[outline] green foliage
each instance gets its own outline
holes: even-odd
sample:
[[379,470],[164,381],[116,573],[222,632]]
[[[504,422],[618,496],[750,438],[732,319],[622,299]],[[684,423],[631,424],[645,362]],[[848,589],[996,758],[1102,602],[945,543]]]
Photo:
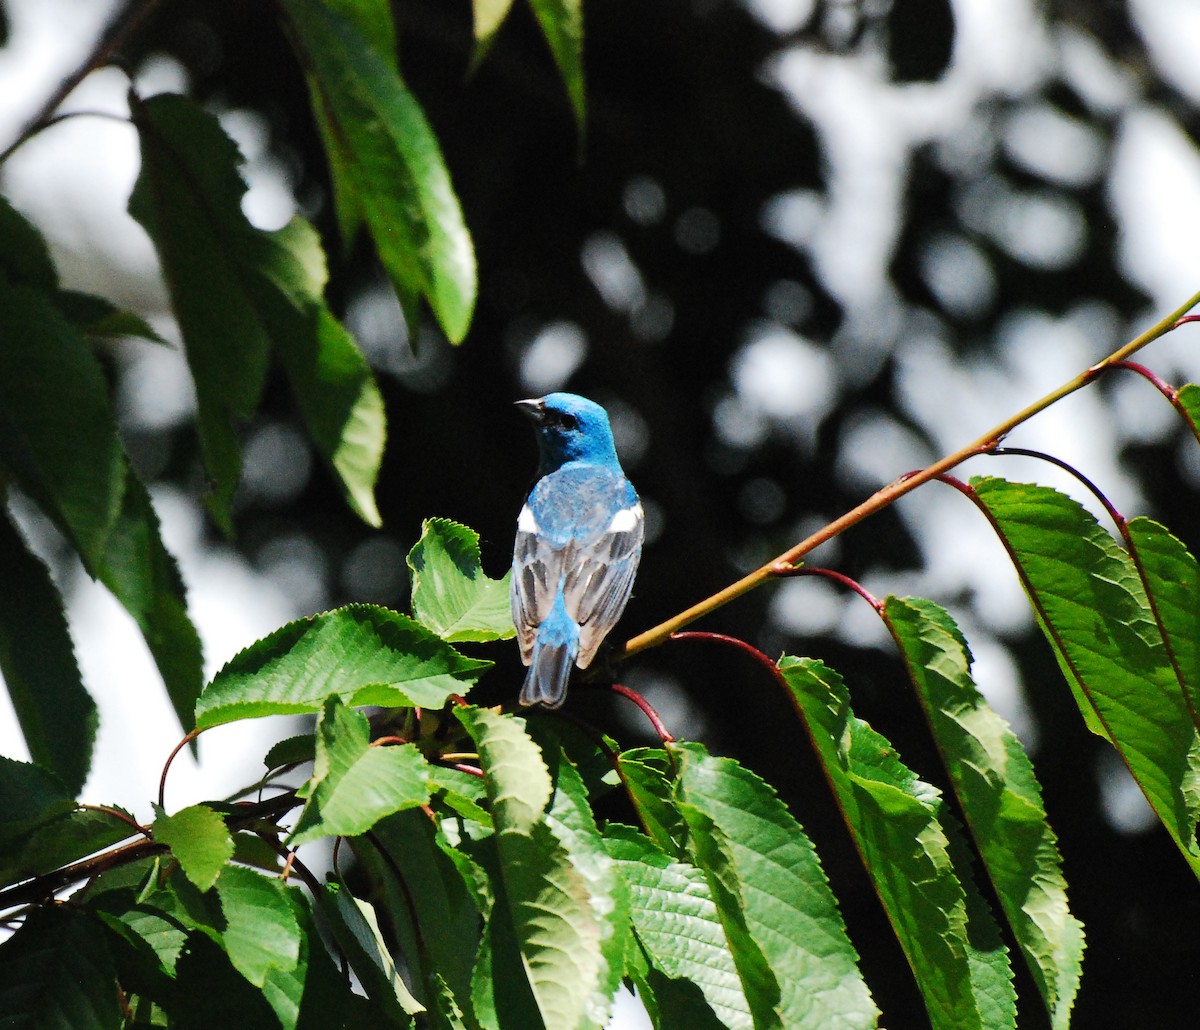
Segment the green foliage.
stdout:
[[[379,524],[372,491],[383,447],[383,405],[367,365],[351,338],[324,304],[325,260],[314,230],[300,219],[272,234],[250,225],[240,206],[246,187],[239,174],[240,154],[214,118],[185,97],[164,94],[131,104],[142,147],[142,169],[130,201],[130,212],[146,229],[158,248],[198,394],[200,440],[214,488],[208,504],[215,519],[228,532],[232,532],[230,505],[242,462],[236,429],[257,410],[271,351],[279,355],[315,444],[340,479],[352,506],[370,523]],[[227,299],[221,306],[211,303],[214,293]]]
[[[112,404],[107,352],[118,337],[163,344],[145,320],[102,297],[65,290],[38,228],[0,200],[0,497],[19,491],[137,623],[185,731],[271,715],[310,715],[308,727],[268,749],[269,781],[138,824],[127,810],[76,803],[89,774],[97,711],[79,673],[56,581],[7,511],[0,525],[0,667],[33,762],[0,758],[0,912],[14,932],[0,946],[0,1026],[276,1026],[292,1030],[358,1026],[581,1029],[604,1026],[621,982],[636,986],[656,1027],[872,1028],[881,1017],[816,846],[774,790],[742,762],[663,735],[662,747],[632,749],[542,712],[521,717],[462,700],[493,661],[457,650],[512,638],[508,580],[483,573],[478,534],[449,519],[427,519],[409,557],[413,615],[356,604],[289,623],[234,656],[207,686],[178,566],[163,544],[150,493],[127,459]],[[945,769],[915,770],[855,712],[843,677],[816,658],[759,659],[791,702],[826,779],[836,805],[936,1028],[1013,1028],[1021,1005],[1042,1007],[1055,1030],[1068,1028],[1083,969],[1084,941],[1031,758],[973,684],[969,646],[948,612],[928,599],[890,597],[877,607],[897,646],[895,682],[912,688]],[[213,113],[181,95],[130,98],[142,161],[128,207],[156,247],[198,400],[197,431],[215,525],[232,536],[243,427],[257,415],[272,361],[289,384],[300,420],[354,513],[378,526],[374,491],[387,437],[382,397],[366,359],[328,301],[326,243],[305,219],[268,233],[246,219],[240,153]],[[1200,874],[1200,568],[1182,541],[1148,518],[1118,519],[1118,544],[1079,503],[1047,487],[988,478],[965,487],[1005,546],[1086,724],[1115,747],[1191,868]],[[474,249],[437,135],[401,73],[391,6],[383,0],[283,0],[275,10],[299,62],[328,161],[343,246],[368,231],[416,340],[423,304],[453,343],[468,335],[477,292]],[[582,136],[585,116],[580,0],[530,0]],[[474,0],[478,61],[510,13],[511,0]],[[310,844],[349,841],[324,882],[307,866]],[[1193,432],[1200,423],[1200,386],[1169,393]],[[1037,994],[1016,998],[1008,948],[1027,963]],[[976,865],[989,884],[996,912],[974,884]]]
[[43,1030],[74,1030],[79,1027],[119,1030],[123,1023],[114,984],[114,967],[100,926],[86,914],[50,907],[31,913],[21,932],[0,945],[0,1011],[7,1027]]
[[1190,865],[1200,876],[1200,851],[1195,834],[1200,808],[1197,732],[1141,578],[1133,561],[1077,502],[1050,488],[989,478],[973,481],[975,493],[1008,547],[1045,631],[1086,718],[1090,712],[1111,741]]
[[242,867],[227,865],[215,883],[224,922],[222,941],[233,967],[255,986],[262,987],[270,976],[277,972],[283,974],[293,971],[299,959],[300,931],[293,910],[287,899],[287,888],[276,878],[263,876]]
[[610,871],[607,893],[597,892],[597,882],[605,882],[605,864],[611,864],[595,831],[579,825],[567,834],[547,815],[547,803],[558,796],[537,744],[524,732],[523,720],[500,716],[483,709],[466,709],[458,715],[477,745],[496,829],[496,845],[501,865],[505,901],[537,1007],[549,1027],[581,1027],[602,1024],[611,1003],[612,950],[603,945],[615,932],[605,910],[613,903]]
[[[63,812],[14,837],[9,837],[0,830],[0,878],[5,882],[14,882],[25,878],[47,874],[79,857],[111,846],[131,836],[134,831],[131,826],[132,816],[119,809],[104,811],[81,808]],[[57,804],[50,802],[41,810],[45,813],[53,812]],[[6,763],[0,769],[12,770]],[[131,822],[122,821],[121,815]]]
[[424,1009],[410,993],[382,935],[373,906],[356,897],[337,883],[327,885],[321,899],[320,909],[328,922],[339,947],[359,977],[378,1014],[388,1026],[408,1027],[412,1025],[410,1015]]
[[1083,926],[1070,912],[1055,834],[1049,825],[1032,763],[1008,725],[986,703],[970,676],[971,657],[965,641],[946,611],[927,599],[888,597],[883,612],[902,653],[981,859],[1017,942],[1025,956],[1055,1027],[1066,1027],[1079,982],[1083,952]]
[[0,278],[0,302],[6,318],[5,346],[0,349],[0,402],[6,415],[0,426],[0,455],[14,482],[25,491],[73,544],[89,567],[101,565],[105,544],[118,516],[125,484],[125,463],[102,369],[83,339],[46,293],[36,288]]
[[669,978],[696,983],[712,1014],[732,1030],[753,1027],[753,1017],[742,988],[719,914],[702,871],[688,862],[676,860],[659,849],[651,840],[629,827],[614,824],[605,829],[605,844],[626,882],[630,898],[630,913],[637,947],[643,949],[648,968],[638,971],[638,979],[649,988],[648,974],[652,969]]
[[366,717],[344,706],[336,695],[327,700],[318,719],[313,775],[296,793],[307,800],[289,840],[294,846],[326,836],[357,836],[394,812],[425,804],[429,799],[429,765],[412,744],[393,747],[370,747],[369,726]]
[[481,569],[478,533],[448,519],[426,519],[421,537],[408,555],[407,563],[412,575],[412,605],[414,617],[445,640],[453,642],[483,642],[514,637],[515,633],[509,603],[509,572],[499,580],[489,579]]
[[288,624],[235,656],[217,675],[198,700],[196,712],[197,725],[205,729],[238,719],[321,710],[327,699],[336,695],[347,705],[365,705],[443,707],[451,693],[464,693],[490,663],[465,657],[410,618],[377,606],[354,605]]
[[[445,520],[430,522],[412,556],[415,610],[428,625],[380,607],[352,606],[287,625],[234,658],[197,699],[198,726],[302,710],[318,714],[312,730],[271,747],[268,768],[312,764],[301,785],[243,815],[239,806],[197,805],[157,817],[143,842],[120,812],[77,810],[55,777],[35,765],[7,762],[2,770],[6,895],[21,891],[24,876],[73,878],[96,848],[139,874],[80,889],[70,917],[36,911],[5,947],[18,974],[0,978],[15,1011],[39,1014],[58,983],[67,948],[85,948],[93,968],[69,994],[69,1005],[98,1004],[93,980],[120,983],[133,1007],[188,1027],[208,1011],[187,993],[200,976],[223,986],[251,1017],[293,1027],[342,1025],[350,1016],[398,1027],[602,1026],[621,979],[636,985],[657,1027],[873,1027],[879,1016],[815,848],[772,789],[750,770],[693,742],[605,755],[587,738],[452,699],[488,666],[458,654],[441,636],[478,635],[496,582],[481,575],[475,534]],[[975,883],[965,836],[934,785],[909,768],[882,736],[855,715],[842,677],[817,660],[784,657],[775,674],[793,702],[936,1027],[1014,1028],[1017,1012],[1004,938]],[[1105,698],[1124,664],[1160,678],[1156,703],[1188,711],[1182,684],[1192,682],[1195,564],[1179,542],[1147,519],[1130,522],[1133,556],[1116,547],[1077,503],[1047,488],[987,480],[972,489],[1014,556],[1049,635],[1117,744],[1149,768],[1140,721]],[[1060,858],[1032,766],[1016,738],[974,687],[966,642],[946,611],[928,600],[889,598],[877,608],[893,635],[1011,938],[1027,962],[1053,1026],[1067,1027],[1081,972],[1083,929],[1070,910]],[[251,830],[283,849],[345,836],[377,889],[368,902],[337,877],[322,885],[302,870],[308,890],[283,883],[274,851],[255,859],[234,844]],[[1117,627],[1080,654],[1080,595],[1120,589],[1094,602]],[[646,831],[596,818],[596,799],[617,784]],[[381,703],[400,708],[404,724],[373,745],[371,722],[356,707]],[[1186,811],[1188,783],[1151,785]],[[352,971],[368,996],[355,1002],[339,964]],[[1053,554],[1069,555],[1073,572],[1049,576]],[[1092,664],[1109,654],[1106,679],[1097,685]]]
[[27,550],[24,542],[8,518],[0,518],[0,578],[7,586],[0,594],[0,670],[31,757],[69,787],[72,795],[82,789],[90,764],[97,723],[96,705],[81,681],[61,602],[45,566]]
[[[902,763],[889,742],[853,715],[847,690],[839,675],[819,662],[785,657],[778,666],[798,703],[827,776],[879,896],[920,986],[933,1027],[1014,1027],[1015,1001],[1007,958],[986,905],[976,904],[984,921],[982,926],[971,925],[965,891],[974,891],[968,870],[954,868],[949,837],[954,831],[945,819],[939,790],[921,780]],[[991,995],[992,981],[1004,985],[1000,998]]]
[[169,847],[187,878],[202,892],[211,888],[234,853],[233,841],[222,817],[207,805],[194,805],[168,816],[159,809],[151,831],[155,839]]
[[334,6],[311,0],[288,0],[283,6],[297,55],[308,79],[313,109],[322,130],[334,177],[343,232],[348,235],[359,218],[371,230],[381,261],[391,277],[411,328],[416,326],[417,302],[427,298],[446,336],[459,343],[467,333],[476,295],[476,273],[473,247],[435,135],[417,101],[397,73],[394,58],[363,32],[359,22]]
[[1188,383],[1179,389],[1175,399],[1180,411],[1192,432],[1200,442],[1200,384]]
[[582,55],[583,45],[583,21],[582,0],[530,0],[530,4],[553,55],[564,83],[580,133],[582,134],[585,123],[585,91]]
[[674,785],[675,801],[690,830],[689,851],[708,882],[756,1026],[789,1027],[808,1021],[814,1025],[851,1028],[874,1026],[878,1014],[862,977],[835,900],[811,843],[768,784],[730,759],[710,757],[699,744],[684,744],[671,749],[679,766]]

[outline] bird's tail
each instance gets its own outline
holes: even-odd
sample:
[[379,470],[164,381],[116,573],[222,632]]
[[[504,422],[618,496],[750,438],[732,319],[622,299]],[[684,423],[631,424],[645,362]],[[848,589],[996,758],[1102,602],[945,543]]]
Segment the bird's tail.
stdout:
[[580,627],[567,613],[560,593],[549,616],[538,629],[529,667],[519,698],[520,705],[527,706],[538,704],[551,709],[559,708],[565,699],[567,685],[571,670],[579,651]]

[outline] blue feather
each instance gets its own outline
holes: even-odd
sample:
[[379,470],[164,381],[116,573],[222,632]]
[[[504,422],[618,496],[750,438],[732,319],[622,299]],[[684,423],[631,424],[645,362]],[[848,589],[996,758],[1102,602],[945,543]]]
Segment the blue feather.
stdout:
[[598,405],[574,394],[556,393],[540,399],[517,402],[535,423],[539,446],[538,477],[521,512],[514,551],[511,603],[523,661],[530,668],[520,698],[521,703],[558,707],[563,701],[572,665],[588,668],[601,642],[625,610],[638,564],[644,532],[642,509],[636,493],[620,468],[606,412]]

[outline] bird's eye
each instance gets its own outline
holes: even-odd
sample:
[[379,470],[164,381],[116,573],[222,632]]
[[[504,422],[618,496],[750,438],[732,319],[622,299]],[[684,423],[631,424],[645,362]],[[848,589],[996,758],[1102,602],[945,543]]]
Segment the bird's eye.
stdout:
[[578,420],[574,415],[563,412],[558,412],[556,421],[559,427],[568,431],[578,429]]

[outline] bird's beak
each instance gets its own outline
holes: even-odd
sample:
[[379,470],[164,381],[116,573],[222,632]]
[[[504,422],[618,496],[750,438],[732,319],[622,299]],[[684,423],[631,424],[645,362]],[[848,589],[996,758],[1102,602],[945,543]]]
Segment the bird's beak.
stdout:
[[515,402],[515,406],[524,414],[537,424],[541,424],[545,416],[545,404],[543,399],[523,399]]

